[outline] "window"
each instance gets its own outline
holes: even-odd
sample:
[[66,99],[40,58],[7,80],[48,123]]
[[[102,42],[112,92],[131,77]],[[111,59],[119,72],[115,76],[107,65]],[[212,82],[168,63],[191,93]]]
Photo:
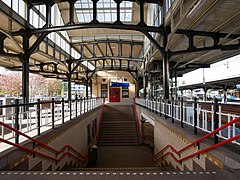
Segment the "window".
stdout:
[[122,87],[122,98],[129,98],[129,91],[128,87]]
[[[97,20],[101,22],[115,22],[117,19],[117,4],[112,0],[99,0],[97,4]],[[77,21],[86,23],[91,21],[93,17],[93,4],[91,0],[77,0],[77,2],[75,4],[76,13],[79,20]],[[124,22],[131,22],[132,20],[132,13],[133,3],[131,2],[121,2],[120,7],[120,20]]]
[[106,84],[101,84],[101,97],[103,97],[107,98],[108,96],[108,85]]

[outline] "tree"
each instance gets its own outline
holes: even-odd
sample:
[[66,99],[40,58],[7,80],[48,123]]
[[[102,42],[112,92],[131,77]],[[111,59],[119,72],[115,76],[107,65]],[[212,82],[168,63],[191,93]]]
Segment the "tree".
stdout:
[[31,74],[30,76],[30,80],[29,87],[30,96],[47,96],[48,90],[48,84],[46,80],[47,79],[40,75]]
[[21,73],[17,72],[13,72],[15,73],[10,73],[2,75],[0,78],[1,84],[0,89],[1,89],[0,93],[3,95],[16,96],[20,96],[22,91],[22,78]]
[[[30,74],[29,79],[29,93],[30,97],[39,96],[60,96],[61,94],[62,87],[61,85],[61,81],[56,79],[52,79],[44,78],[43,76],[34,74]],[[7,72],[6,74],[2,75],[0,75],[0,95],[17,96],[21,96],[22,90],[22,73],[20,72]]]
[[62,84],[60,80],[54,79],[47,79],[48,83],[48,96],[60,96],[61,94],[62,88]]

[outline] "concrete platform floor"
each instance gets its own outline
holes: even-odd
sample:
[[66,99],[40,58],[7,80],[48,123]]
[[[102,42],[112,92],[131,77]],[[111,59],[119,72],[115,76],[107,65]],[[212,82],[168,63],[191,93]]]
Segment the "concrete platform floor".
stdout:
[[19,171],[11,172],[0,172],[0,179],[3,180],[34,180],[32,179],[39,180],[163,180],[161,179],[168,180],[186,180],[190,179],[199,180],[222,180],[220,179],[229,180],[238,180],[229,176],[227,176],[220,171],[212,172],[169,172],[151,171],[141,170],[143,171],[136,170],[132,171],[132,170],[119,171],[115,170],[106,171],[102,171],[73,171],[69,172],[69,171],[46,172],[33,172],[35,171],[27,172],[22,172],[24,171],[18,172]]

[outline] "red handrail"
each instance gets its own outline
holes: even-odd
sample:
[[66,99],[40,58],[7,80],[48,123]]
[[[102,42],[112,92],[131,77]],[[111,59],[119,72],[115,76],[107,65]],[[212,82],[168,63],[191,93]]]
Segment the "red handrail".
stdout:
[[161,156],[157,159],[154,161],[156,162],[163,158],[164,157],[168,155],[169,155],[177,162],[181,162],[196,156],[197,155],[201,154],[214,149],[218,147],[233,141],[240,138],[240,134],[236,136],[229,139],[228,139],[216,144],[209,147],[196,152],[192,154],[179,159],[178,160],[172,152],[168,152],[165,154]]
[[[168,145],[158,152],[154,157],[154,161],[156,162],[160,159],[162,159],[165,155],[170,154],[172,154],[173,155],[170,155],[175,157],[171,152],[169,152],[163,155],[158,158],[157,158],[159,154],[166,150],[166,149],[170,148],[174,153],[178,155],[180,153],[191,147],[196,144],[197,144],[214,134],[215,134],[225,128],[239,121],[240,121],[240,117],[237,118],[227,123],[215,130],[207,134],[201,138],[195,141],[181,149],[177,151],[175,148],[170,145]],[[210,147],[199,151],[183,158],[180,159],[176,162],[182,161],[188,159],[193,156],[203,153],[203,151],[205,152],[213,149],[221,145],[228,143],[237,139],[240,138],[240,135],[238,135],[236,136],[231,138],[227,140],[223,141],[220,143],[214,145]]]
[[[87,157],[85,157],[85,156],[81,154],[72,147],[70,145],[66,145],[60,150],[59,151],[39,141],[25,134],[20,131],[19,131],[12,127],[2,122],[0,122],[0,125],[5,127],[15,132],[16,133],[21,135],[38,144],[54,152],[59,155],[60,154],[64,152],[66,148],[67,149],[68,148],[74,152],[79,156],[83,158],[86,163]],[[24,150],[30,152],[40,155],[44,157],[43,154],[40,153],[36,151],[26,148],[23,146],[21,146],[17,144],[15,144],[9,141],[5,140],[1,138],[0,137],[0,141],[1,141],[5,143],[9,144]],[[48,158],[51,156],[47,156],[46,154],[45,158],[47,158],[54,160],[58,160],[55,158]],[[32,151],[29,151],[30,150]]]
[[25,147],[18,144],[13,143],[4,139],[0,138],[0,142],[1,141],[5,143],[13,146],[28,152],[39,155],[45,158],[49,159],[53,161],[59,162],[67,155],[69,155],[82,162],[83,163],[84,163],[86,162],[81,159],[77,157],[71,153],[69,152],[65,152],[59,159],[51,157],[52,156],[47,155],[31,149]]
[[142,134],[140,126],[140,121],[138,116],[138,112],[137,112],[135,98],[133,98],[134,102],[134,109],[135,117],[137,124],[138,133],[140,138],[142,139]]

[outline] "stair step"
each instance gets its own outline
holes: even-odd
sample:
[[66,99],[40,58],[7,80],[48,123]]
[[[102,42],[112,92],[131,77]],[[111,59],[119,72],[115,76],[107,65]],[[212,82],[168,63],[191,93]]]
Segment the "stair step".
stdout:
[[137,137],[137,135],[135,134],[109,134],[105,133],[104,135],[102,132],[102,135],[101,133],[99,137]]
[[137,138],[131,139],[121,139],[115,138],[117,139],[111,138],[113,139],[99,139],[98,142],[138,142],[138,139]]
[[136,137],[138,136],[134,133],[130,134],[110,134],[106,133],[104,134],[100,134],[99,138],[104,137]]
[[101,146],[139,146],[138,142],[100,142],[96,145]]
[[102,123],[101,126],[115,127],[136,127],[136,125],[132,123],[133,124],[122,124],[108,123]]
[[133,110],[133,106],[131,105],[129,106],[105,106],[100,132],[98,140],[98,145],[114,145],[112,146],[119,145],[138,145],[138,138],[136,126],[136,122],[134,116]]
[[135,121],[105,121],[105,119],[103,123],[102,121],[102,124],[135,124]]
[[100,131],[103,132],[109,131],[116,132],[131,132],[129,133],[133,132],[131,133],[136,133],[136,128],[116,128],[102,127],[104,128]]
[[91,172],[100,171],[135,171],[133,172],[138,171],[160,171],[163,169],[159,167],[128,167],[120,168],[122,167],[109,168],[103,167],[105,168],[73,168],[70,170],[75,171],[93,171]]
[[103,126],[102,128],[108,130],[117,130],[122,131],[120,130],[125,131],[129,131],[132,132],[130,131],[134,132],[136,129],[136,127],[116,127],[118,126],[114,127],[116,126],[111,127],[107,126]]
[[137,138],[130,138],[132,139],[128,138],[124,138],[118,139],[120,138],[115,139],[114,138],[110,139],[98,139],[99,142],[104,141],[115,141],[113,142],[118,141],[137,141]]

